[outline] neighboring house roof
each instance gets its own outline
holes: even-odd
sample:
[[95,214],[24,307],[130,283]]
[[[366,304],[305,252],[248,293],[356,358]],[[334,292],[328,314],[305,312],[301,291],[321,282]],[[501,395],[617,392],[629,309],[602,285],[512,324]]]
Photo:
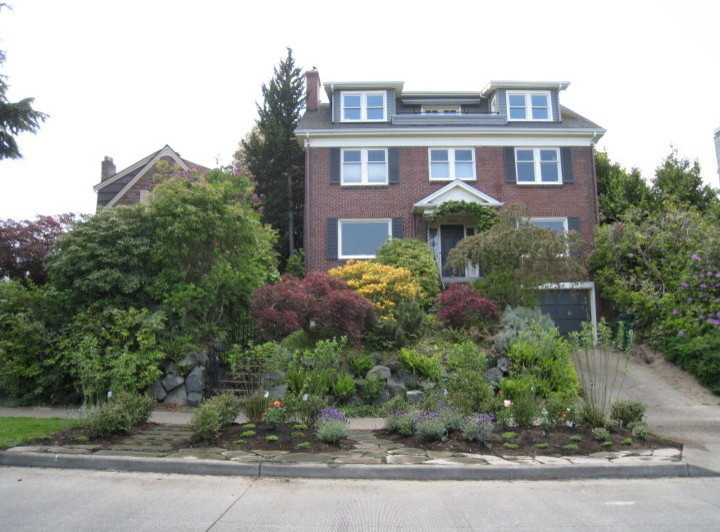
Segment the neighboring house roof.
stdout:
[[98,207],[113,207],[133,186],[138,181],[154,168],[155,164],[164,157],[168,157],[174,160],[182,169],[186,171],[191,168],[195,168],[202,169],[202,166],[181,158],[179,154],[168,145],[164,147],[98,183],[92,188],[98,193]]
[[[304,131],[312,132],[318,130],[347,130],[351,129],[366,130],[371,129],[406,130],[418,129],[431,130],[435,128],[440,129],[449,129],[447,122],[435,125],[421,124],[408,124],[398,125],[391,122],[332,122],[330,103],[321,103],[317,111],[306,112],[299,121],[296,131],[299,137]],[[465,130],[500,131],[528,129],[545,129],[570,130],[575,129],[594,130],[601,134],[606,131],[597,124],[573,111],[561,105],[561,122],[509,122],[494,126],[458,123],[457,117],[451,117],[454,124],[451,129]]]
[[450,183],[417,202],[413,206],[414,212],[423,213],[430,213],[443,203],[449,201],[464,201],[470,203],[477,203],[483,205],[501,207],[503,203],[460,180],[456,179]]

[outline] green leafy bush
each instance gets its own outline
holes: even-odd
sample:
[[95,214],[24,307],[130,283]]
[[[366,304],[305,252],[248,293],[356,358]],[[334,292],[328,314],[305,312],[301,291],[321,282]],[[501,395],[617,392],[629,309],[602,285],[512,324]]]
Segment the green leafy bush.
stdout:
[[287,355],[286,351],[276,342],[269,342],[255,345],[251,343],[248,347],[235,344],[224,354],[224,358],[230,370],[243,384],[239,391],[244,395],[252,394],[260,389],[262,376],[271,371],[278,369]]
[[548,315],[543,313],[539,308],[519,307],[512,308],[508,307],[502,314],[500,320],[501,331],[496,337],[494,344],[495,350],[499,353],[505,353],[511,344],[516,342],[521,332],[529,330],[534,327],[543,330],[550,329],[556,325]]
[[466,414],[477,412],[487,411],[493,396],[493,388],[485,380],[487,368],[487,358],[485,354],[475,343],[467,341],[462,343],[452,344],[446,364],[447,370],[450,375],[445,385],[447,389],[447,400]]
[[604,428],[600,427],[597,427],[592,429],[592,438],[598,441],[605,441],[609,438],[610,434],[608,430]]
[[613,403],[611,410],[611,419],[617,420],[621,426],[629,427],[632,424],[642,422],[645,416],[646,408],[645,404],[639,401],[627,400],[618,400]]
[[720,334],[714,333],[708,333],[697,337],[676,336],[666,339],[664,349],[665,356],[685,370],[695,375],[700,383],[710,388],[713,393],[720,396]]
[[488,440],[492,434],[493,430],[492,416],[485,414],[474,414],[463,418],[460,428],[464,439],[468,441],[475,441],[484,442]]
[[372,403],[379,397],[383,387],[383,383],[376,375],[372,375],[369,377],[361,380],[358,391],[361,398],[367,403]]
[[324,409],[319,412],[316,421],[316,435],[319,440],[325,443],[335,444],[347,435],[348,430],[347,426],[349,422],[343,413],[336,409]]
[[447,434],[447,430],[442,419],[436,418],[421,419],[415,423],[415,433],[421,440],[426,442],[443,440]]
[[224,393],[215,396],[205,402],[213,404],[217,408],[220,413],[220,417],[222,425],[229,425],[233,423],[240,413],[242,409],[242,405],[237,396],[231,393]]
[[398,354],[398,360],[403,368],[421,377],[434,381],[438,381],[441,376],[441,363],[438,357],[422,355],[412,349],[406,348],[402,348]]
[[[228,394],[222,394],[206,400],[197,410],[192,418],[190,426],[195,435],[201,440],[211,442],[216,440],[219,436],[223,426],[232,424],[240,412],[242,406],[240,402],[234,395]],[[246,431],[241,435],[250,436],[246,433],[253,431]]]
[[427,244],[419,240],[407,238],[387,240],[377,251],[376,261],[382,264],[397,267],[403,267],[408,269],[417,281],[420,287],[419,299],[422,306],[429,307],[438,295],[440,288],[440,277],[437,263]]
[[423,326],[426,316],[417,300],[402,300],[394,307],[394,320],[382,320],[376,323],[374,328],[366,335],[364,343],[370,349],[384,351],[389,351],[403,347],[417,340],[423,333]]
[[88,429],[93,437],[106,437],[113,434],[124,433],[148,421],[156,402],[150,397],[120,392],[113,395],[109,400],[99,405],[93,412],[88,421]]
[[353,351],[347,358],[347,365],[351,372],[358,378],[365,378],[368,372],[374,367],[375,363],[373,356],[368,353],[364,353],[359,351]]
[[339,374],[332,386],[332,393],[339,402],[344,402],[351,398],[354,394],[356,389],[356,383],[352,376],[348,374]]
[[87,311],[77,314],[58,342],[63,367],[74,379],[78,390],[82,392],[86,402],[93,403],[110,391],[117,393],[122,391],[137,392],[144,390],[162,374],[158,366],[165,356],[161,341],[161,335],[165,329],[165,313],[133,308],[125,310],[107,308],[97,311]]
[[312,395],[304,394],[302,395],[288,394],[285,399],[285,407],[288,413],[288,418],[292,419],[304,426],[309,426],[315,419],[317,412],[327,407],[328,403],[326,396]]
[[633,423],[631,431],[634,437],[645,440],[649,433],[649,427],[644,423],[638,423]]

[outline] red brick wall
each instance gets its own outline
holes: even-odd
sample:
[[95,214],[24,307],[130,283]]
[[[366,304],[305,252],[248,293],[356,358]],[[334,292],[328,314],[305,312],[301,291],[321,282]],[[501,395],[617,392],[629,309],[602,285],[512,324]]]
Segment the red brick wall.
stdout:
[[[381,218],[404,217],[405,237],[415,237],[423,239],[425,235],[416,234],[417,228],[423,226],[412,212],[412,205],[449,182],[429,182],[428,147],[399,147],[399,169],[400,183],[395,185],[350,187],[329,184],[330,160],[330,148],[310,148],[307,167],[308,183],[306,202],[307,215],[305,245],[309,270],[327,270],[344,261],[326,260],[326,218]],[[475,149],[476,165],[476,180],[466,183],[506,204],[524,204],[532,217],[579,217],[582,236],[590,243],[596,219],[595,186],[593,180],[593,156],[591,147],[571,147],[574,183],[559,185],[521,185],[505,183],[504,147],[479,147]]]

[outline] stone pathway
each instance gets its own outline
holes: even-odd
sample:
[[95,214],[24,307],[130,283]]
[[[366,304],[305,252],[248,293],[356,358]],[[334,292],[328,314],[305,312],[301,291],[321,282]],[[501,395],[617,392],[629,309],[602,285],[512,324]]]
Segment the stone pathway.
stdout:
[[547,456],[505,456],[437,451],[427,451],[376,437],[372,431],[349,431],[348,438],[354,442],[353,448],[329,453],[314,453],[264,450],[236,451],[216,447],[172,449],[188,439],[193,434],[188,426],[158,425],[105,449],[98,445],[77,444],[61,446],[26,446],[11,448],[7,452],[62,454],[80,454],[102,456],[118,456],[167,458],[178,458],[190,460],[205,460],[232,461],[242,463],[321,463],[378,465],[383,464],[407,465],[416,464],[453,466],[464,465],[502,465],[506,466],[596,464],[620,464],[624,465],[654,462],[681,462],[681,451],[673,448],[637,451],[600,452],[587,456],[569,456],[565,457]]

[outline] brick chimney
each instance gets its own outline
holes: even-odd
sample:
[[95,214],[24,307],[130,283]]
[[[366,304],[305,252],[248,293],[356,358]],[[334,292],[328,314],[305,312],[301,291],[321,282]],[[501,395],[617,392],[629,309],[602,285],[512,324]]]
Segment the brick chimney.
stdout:
[[102,162],[101,171],[101,181],[105,181],[116,173],[116,168],[113,161],[112,157],[106,156]]
[[318,69],[314,68],[306,73],[306,82],[307,90],[306,109],[309,111],[317,111],[319,107],[321,86]]

